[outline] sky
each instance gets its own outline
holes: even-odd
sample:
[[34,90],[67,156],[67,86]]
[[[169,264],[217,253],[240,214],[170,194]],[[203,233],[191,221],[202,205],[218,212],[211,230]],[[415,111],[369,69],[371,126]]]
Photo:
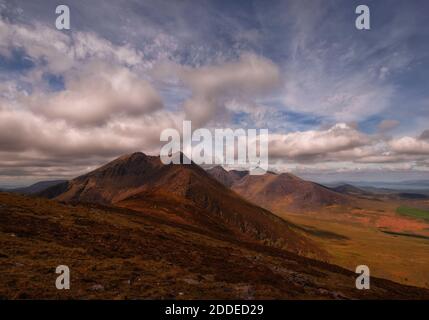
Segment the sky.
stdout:
[[[75,177],[123,154],[138,151],[153,155],[160,151],[160,131],[166,128],[180,128],[183,120],[191,120],[194,128],[246,128],[270,129],[269,146],[270,165],[273,170],[290,172],[317,181],[392,181],[429,179],[429,26],[427,22],[429,3],[424,0],[398,1],[394,0],[360,1],[323,0],[269,1],[196,1],[78,0],[61,2],[71,8],[71,30],[57,30],[55,26],[57,1],[40,1],[0,0],[0,186],[23,185],[38,181]],[[370,7],[371,30],[357,30],[355,9],[360,3]]]

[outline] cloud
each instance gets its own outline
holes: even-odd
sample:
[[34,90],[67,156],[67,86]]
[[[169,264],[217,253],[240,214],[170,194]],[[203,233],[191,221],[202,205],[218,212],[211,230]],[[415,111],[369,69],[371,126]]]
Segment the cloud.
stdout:
[[[415,30],[409,27],[392,30],[390,27],[394,20],[399,24],[405,19],[397,10],[384,12],[392,18],[389,24],[381,23],[370,36],[360,34],[349,21],[352,17],[349,5],[342,6],[341,0],[326,5],[321,0],[310,4],[299,2],[284,3],[289,10],[283,17],[291,27],[285,29],[288,35],[284,50],[288,56],[282,67],[285,79],[284,89],[280,99],[287,110],[318,115],[326,118],[330,121],[340,122],[363,121],[382,112],[398,112],[392,108],[397,102],[399,81],[395,83],[391,80],[400,73],[405,71],[415,59],[415,53],[410,51],[404,44]],[[333,14],[333,6],[344,14]]]
[[[160,112],[150,115],[146,115],[127,120],[112,120],[106,126],[100,127],[77,128],[69,125],[63,121],[47,119],[28,111],[18,110],[9,110],[1,109],[0,114],[0,154],[15,154],[15,158],[19,160],[19,155],[33,155],[34,163],[38,163],[37,159],[46,159],[52,161],[56,159],[67,159],[71,162],[77,159],[85,159],[89,161],[94,158],[111,158],[122,154],[141,150],[151,153],[157,153],[160,144],[159,139],[160,132],[166,127],[175,127],[177,119],[173,119],[169,113]],[[2,156],[2,167],[6,158]]]
[[388,85],[380,83],[364,70],[355,72],[346,72],[329,70],[330,66],[323,60],[313,61],[300,58],[286,66],[285,75],[284,96],[283,101],[287,109],[297,112],[311,113],[331,118],[337,121],[358,121],[367,118],[384,110],[388,107],[394,92],[394,89]]
[[97,126],[106,124],[111,119],[119,116],[126,117],[135,117],[161,109],[163,104],[159,95],[149,82],[140,78],[127,68],[109,65],[97,62],[85,64],[80,68],[65,75],[65,90],[52,93],[37,93],[23,99],[23,103],[31,108],[33,112],[41,114],[51,119],[61,119],[77,126]]
[[420,140],[429,140],[429,129],[425,130],[424,130],[419,137]]
[[[349,6],[337,0],[327,5],[319,1],[310,4],[290,1],[276,2],[267,7],[257,3],[231,11],[229,5],[197,4],[188,2],[169,4],[152,1],[130,4],[126,1],[111,3],[100,1],[90,7],[78,0],[73,7],[72,29],[69,33],[54,29],[54,13],[48,6],[20,0],[9,2],[0,0],[0,68],[4,67],[0,73],[0,172],[2,180],[28,176],[69,177],[86,171],[120,154],[140,150],[151,153],[157,153],[160,130],[169,127],[181,128],[180,121],[185,118],[193,120],[193,126],[270,128],[271,154],[274,163],[321,172],[369,171],[378,169],[405,170],[428,168],[426,151],[429,134],[425,131],[417,138],[416,131],[426,128],[427,102],[427,84],[423,81],[427,64],[427,32],[417,26],[427,17],[414,6],[392,6],[387,9],[375,4],[373,10],[383,13],[379,24],[369,34],[356,32]],[[406,117],[400,128],[409,137],[384,135],[400,125],[393,120]],[[378,132],[371,134],[374,119],[387,119],[378,124]],[[391,30],[391,23],[407,27]]]
[[384,120],[380,122],[377,127],[380,132],[386,132],[391,130],[399,126],[400,122],[396,120]]
[[378,135],[370,135],[360,132],[356,127],[340,123],[327,129],[302,131],[285,134],[271,134],[269,138],[269,152],[272,165],[281,170],[295,170],[299,167],[299,172],[309,171],[318,172],[325,170],[333,172],[344,172],[362,170],[400,169],[407,168],[411,170],[427,170],[427,156],[429,152],[429,142],[420,138],[406,137],[400,137],[392,139]]
[[164,78],[172,74],[176,76],[185,86],[191,90],[192,96],[184,102],[183,107],[188,119],[194,122],[196,126],[201,126],[216,118],[217,116],[225,114],[226,110],[225,105],[227,101],[235,98],[250,99],[269,93],[279,85],[280,75],[279,70],[275,64],[269,60],[256,55],[247,53],[242,55],[238,61],[212,66],[206,66],[198,68],[194,68],[168,63],[159,66],[155,72],[159,78]]
[[0,55],[7,56],[11,56],[14,49],[19,48],[25,51],[26,55],[30,59],[46,72],[58,73],[62,73],[74,67],[76,63],[84,61],[88,59],[95,59],[109,61],[130,66],[134,66],[143,63],[143,54],[137,50],[128,45],[117,46],[91,32],[74,32],[69,34],[64,32],[59,31],[37,22],[32,25],[17,24],[11,23],[6,20],[0,19],[0,37],[2,40],[0,44]]
[[412,137],[400,137],[402,138],[395,139],[389,142],[391,149],[395,152],[399,154],[422,155],[429,155],[429,142],[421,139],[417,139]]
[[369,140],[369,138],[355,129],[341,122],[326,130],[317,131],[313,130],[301,132],[296,132],[283,135],[279,134],[271,135],[269,147],[270,156],[277,158],[282,158],[307,161],[314,160],[326,157],[332,153],[336,153],[347,150],[351,150],[357,147],[365,145]]
[[[162,98],[151,83],[150,78],[144,71],[153,63],[144,59],[144,55],[129,44],[117,45],[93,33],[75,31],[71,33],[60,32],[37,22],[31,25],[13,23],[0,18],[0,57],[12,57],[16,53],[15,48],[19,48],[25,58],[33,62],[32,66],[24,73],[0,82],[0,173],[2,181],[54,177],[72,177],[87,171],[119,155],[139,150],[154,154],[158,153],[160,132],[167,127],[178,127],[178,123],[183,117],[183,113],[179,111],[174,113],[164,110]],[[47,74],[63,81],[62,88],[52,90],[46,82]]]
[[[61,32],[37,22],[31,25],[12,23],[2,18],[0,22],[0,55],[4,57],[13,56],[15,48],[19,48],[26,58],[34,62],[32,68],[18,77],[0,81],[0,154],[2,161],[0,168],[22,169],[22,173],[31,172],[30,167],[39,172],[35,167],[43,167],[47,162],[52,165],[52,172],[57,171],[59,175],[69,172],[75,172],[80,168],[86,168],[96,160],[98,164],[124,153],[140,150],[156,153],[159,143],[159,134],[166,127],[175,127],[182,117],[180,113],[172,114],[163,110],[162,99],[145,74],[140,73],[150,63],[143,58],[143,54],[128,44],[116,45],[93,33],[75,31],[71,33]],[[45,75],[51,75],[63,81],[63,88],[52,90],[46,83]],[[23,163],[22,158],[28,159]]]

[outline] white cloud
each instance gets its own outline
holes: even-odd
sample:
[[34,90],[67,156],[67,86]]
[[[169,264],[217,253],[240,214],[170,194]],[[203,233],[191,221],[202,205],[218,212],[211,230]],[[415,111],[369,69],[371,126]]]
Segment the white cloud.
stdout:
[[319,131],[313,130],[301,132],[296,132],[283,135],[279,134],[270,135],[270,155],[276,158],[284,157],[288,159],[305,160],[323,158],[332,153],[340,152],[346,150],[350,150],[368,143],[370,139],[365,135],[359,132],[355,129],[341,122],[326,130]]
[[19,48],[25,50],[25,53],[45,71],[55,73],[62,73],[72,68],[78,63],[88,59],[106,60],[111,62],[133,66],[143,62],[143,57],[142,53],[127,45],[119,46],[113,44],[109,41],[99,37],[93,33],[79,32],[67,34],[39,23],[28,25],[10,23],[0,18],[0,51],[3,56],[11,56],[13,49]]
[[323,130],[314,130],[293,132],[288,134],[270,134],[270,160],[273,168],[282,171],[286,170],[301,174],[361,172],[405,172],[420,171],[425,172],[429,170],[427,159],[429,152],[429,142],[423,138],[405,137],[389,138],[382,135],[370,135],[360,132],[354,127],[343,124],[337,124],[330,128]]
[[191,120],[198,126],[204,125],[218,116],[225,114],[226,110],[225,105],[227,101],[235,98],[250,99],[269,93],[279,84],[280,73],[276,65],[269,60],[252,54],[243,54],[238,61],[226,63],[219,65],[196,68],[185,67],[174,64],[163,64],[156,69],[156,73],[158,77],[163,78],[174,75],[187,87],[191,90],[192,94],[191,98],[185,101],[183,106],[187,116]]
[[[94,158],[109,158],[123,154],[140,150],[151,153],[157,153],[160,144],[159,139],[160,132],[166,127],[173,127],[177,126],[178,117],[173,118],[171,114],[162,111],[149,115],[145,115],[126,120],[112,120],[106,126],[100,127],[77,128],[59,120],[50,120],[28,111],[0,109],[0,154],[13,154],[16,159],[24,155],[32,154],[35,159],[47,159],[51,161],[55,159],[67,158],[71,163],[77,159],[86,160]],[[1,167],[5,166],[3,155]],[[16,164],[19,168],[19,160]]]
[[[19,77],[0,82],[0,156],[2,160],[0,167],[0,174],[5,178],[16,176],[51,176],[56,172],[57,176],[67,176],[89,170],[89,166],[98,165],[118,155],[139,150],[150,153],[157,153],[160,144],[159,137],[161,131],[166,127],[177,127],[177,122],[184,117],[181,112],[172,113],[164,110],[161,98],[149,80],[147,74],[141,73],[150,63],[144,59],[143,54],[128,45],[118,46],[92,33],[74,32],[69,34],[57,31],[41,24],[27,25],[10,23],[0,19],[0,55],[11,57],[14,48],[21,48],[34,63],[34,68]],[[64,89],[57,91],[49,90],[43,77],[47,72],[64,78]],[[29,85],[29,90],[24,90],[19,86],[23,81]],[[47,170],[46,164],[53,166]]]
[[379,113],[388,107],[394,91],[392,87],[384,84],[379,84],[368,75],[365,70],[343,74],[331,73],[323,63],[317,62],[315,66],[307,61],[297,61],[287,67],[285,72],[284,103],[287,108],[296,112],[310,113],[335,119],[337,121],[354,121],[363,119]]
[[427,141],[411,137],[400,137],[402,138],[395,139],[390,141],[389,144],[392,150],[397,153],[400,154],[423,155],[429,155],[429,142]]
[[52,93],[36,93],[23,99],[23,104],[27,105],[35,112],[52,119],[62,119],[74,125],[104,125],[111,119],[119,116],[134,117],[162,109],[162,99],[148,81],[139,78],[135,73],[124,67],[113,66],[98,62],[96,63],[88,63],[67,73],[65,77],[65,90]]

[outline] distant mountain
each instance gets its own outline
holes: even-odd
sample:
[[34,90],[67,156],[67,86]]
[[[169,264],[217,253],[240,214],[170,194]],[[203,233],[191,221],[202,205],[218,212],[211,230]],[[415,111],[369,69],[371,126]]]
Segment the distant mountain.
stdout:
[[288,173],[276,174],[272,173],[268,173],[264,175],[248,175],[232,186],[233,190],[245,198],[257,204],[274,212],[279,213],[292,211],[315,210],[325,206],[338,205],[345,205],[350,203],[352,199],[346,195],[337,192],[319,184],[307,181]]
[[249,175],[249,171],[225,170],[222,166],[218,166],[206,171],[217,180],[250,201],[258,205],[278,213],[293,211],[312,210],[331,205],[340,204],[342,205],[350,203],[351,199],[346,194],[351,193],[362,194],[366,192],[350,185],[346,185],[331,189],[319,184],[307,181],[288,173],[277,174],[270,171],[263,175]]
[[159,157],[149,156],[142,153],[134,153],[119,158],[89,173],[69,181],[66,186],[62,185],[48,189],[49,193],[57,200],[65,202],[106,204],[140,211],[168,219],[174,222],[196,226],[210,233],[219,233],[236,238],[245,238],[249,240],[257,240],[273,246],[282,247],[292,251],[321,257],[325,254],[314,243],[296,231],[295,226],[267,211],[245,200],[210,176],[207,172],[194,163],[187,165],[175,164],[163,165]]
[[344,184],[330,189],[340,193],[354,195],[367,195],[371,193],[362,189],[357,187],[350,184]]
[[425,194],[420,193],[402,192],[401,193],[397,193],[397,196],[402,199],[417,200],[425,199],[429,199],[429,196]]
[[402,181],[396,181],[388,182],[390,181],[385,182],[381,181],[339,181],[327,183],[322,183],[330,187],[334,187],[346,184],[349,184],[365,190],[369,190],[373,188],[376,189],[381,189],[398,190],[406,190],[411,191],[413,190],[419,192],[422,190],[429,190],[429,180],[406,180]]
[[66,180],[56,180],[52,181],[44,181],[38,182],[29,186],[25,187],[10,189],[6,190],[6,191],[14,193],[27,194],[27,195],[36,194],[42,192],[47,189],[54,186],[57,186],[66,182]]
[[428,191],[411,189],[411,191],[406,190],[392,189],[383,188],[365,187],[357,187],[350,184],[344,184],[331,188],[332,189],[341,193],[350,195],[355,196],[363,196],[371,198],[382,198],[401,199],[410,200],[429,199]]
[[39,192],[33,194],[36,196],[52,199],[59,195],[63,193],[68,189],[69,185],[69,181],[64,181],[64,182],[57,184],[51,186]]

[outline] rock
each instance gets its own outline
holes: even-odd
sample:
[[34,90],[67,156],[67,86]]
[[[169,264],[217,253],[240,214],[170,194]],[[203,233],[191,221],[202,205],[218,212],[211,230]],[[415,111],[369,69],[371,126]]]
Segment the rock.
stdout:
[[96,284],[92,286],[91,289],[93,291],[104,291],[104,286],[100,284]]
[[193,285],[197,285],[201,282],[197,280],[192,278],[184,278],[183,281],[188,284]]

